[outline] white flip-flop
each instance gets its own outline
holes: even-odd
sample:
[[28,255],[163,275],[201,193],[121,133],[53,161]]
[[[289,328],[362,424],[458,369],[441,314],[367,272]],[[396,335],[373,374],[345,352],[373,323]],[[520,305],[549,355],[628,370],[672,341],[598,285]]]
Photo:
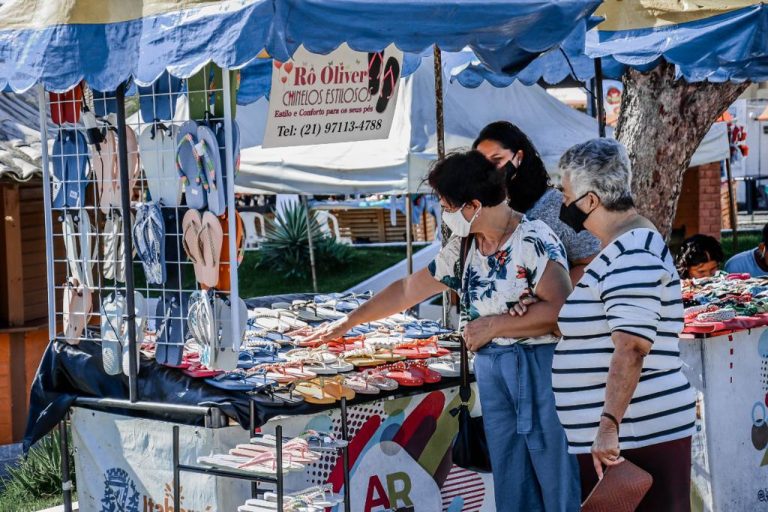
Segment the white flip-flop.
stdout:
[[165,125],[160,123],[155,123],[146,127],[142,132],[139,138],[139,146],[141,161],[147,181],[149,191],[153,201],[168,207],[176,207],[180,205],[182,193],[182,182],[179,177],[176,165],[176,155],[178,127],[172,124]]
[[67,283],[64,290],[63,305],[63,317],[64,339],[67,343],[74,345],[78,344],[83,333],[91,316],[92,308],[92,292],[88,287],[80,284],[75,279],[70,279]]

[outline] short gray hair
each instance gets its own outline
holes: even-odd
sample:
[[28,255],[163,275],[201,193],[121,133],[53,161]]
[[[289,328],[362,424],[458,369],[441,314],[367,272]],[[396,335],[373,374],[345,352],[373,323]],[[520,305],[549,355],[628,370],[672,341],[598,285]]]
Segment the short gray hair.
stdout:
[[615,140],[606,138],[597,138],[574,146],[568,149],[560,159],[559,164],[563,177],[569,176],[575,199],[591,191],[598,196],[606,209],[614,211],[625,211],[634,205],[631,192],[632,171],[627,151],[624,145]]

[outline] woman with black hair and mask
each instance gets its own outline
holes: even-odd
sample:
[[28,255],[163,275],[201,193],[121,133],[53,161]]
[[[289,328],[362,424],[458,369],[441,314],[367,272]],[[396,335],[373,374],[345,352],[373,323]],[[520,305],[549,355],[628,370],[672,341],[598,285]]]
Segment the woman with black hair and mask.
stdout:
[[571,279],[575,283],[580,279],[584,268],[600,250],[600,241],[586,230],[576,231],[561,221],[559,217],[563,198],[562,192],[552,186],[550,177],[535,147],[526,135],[514,124],[504,121],[498,121],[485,126],[474,142],[473,147],[506,173],[505,184],[507,189],[508,205],[514,210],[525,214],[527,218],[543,221],[555,232],[565,246],[570,268]]
[[[566,268],[565,249],[550,228],[543,222],[528,219],[508,206],[501,173],[478,151],[451,154],[435,164],[427,179],[444,209],[443,218],[454,234],[428,267],[395,282],[344,318],[318,328],[306,341],[326,342],[341,337],[355,326],[377,320],[408,308],[450,288],[459,293],[463,336],[468,350],[476,353],[474,366],[492,467],[496,507],[500,511],[578,512],[580,505],[578,467],[575,457],[567,453],[567,442],[555,408],[551,368],[558,337],[553,335],[558,313],[572,288]],[[507,311],[530,292],[538,298],[527,316],[511,316]]]

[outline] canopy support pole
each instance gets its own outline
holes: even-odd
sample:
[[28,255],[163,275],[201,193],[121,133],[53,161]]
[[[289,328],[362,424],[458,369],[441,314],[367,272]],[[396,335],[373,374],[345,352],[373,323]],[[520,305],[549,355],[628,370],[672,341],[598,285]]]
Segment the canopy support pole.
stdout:
[[726,158],[725,163],[727,180],[728,194],[728,206],[729,216],[732,232],[732,246],[734,254],[736,253],[738,245],[738,218],[734,206],[734,196],[731,165],[730,158]]
[[138,365],[135,314],[133,260],[133,240],[131,230],[131,193],[128,163],[125,106],[125,83],[121,83],[118,87],[115,94],[117,106],[117,132],[119,175],[121,191],[121,214],[123,219],[124,261],[125,262],[127,322],[129,353],[129,399],[133,404],[139,400],[138,389]]
[[599,132],[599,137],[604,138],[606,135],[606,120],[603,96],[603,78],[601,57],[594,60],[595,74],[595,101],[597,109],[597,113]]
[[[433,49],[434,71],[435,95],[436,121],[436,133],[437,155],[438,160],[445,159],[444,126],[443,91],[441,50],[436,43]],[[450,292],[442,292],[442,315],[443,325],[450,326],[450,308],[451,296]],[[446,245],[451,233],[445,223],[441,223],[440,230],[441,230],[442,246]]]
[[314,251],[313,238],[311,228],[311,215],[310,215],[308,202],[306,196],[301,195],[301,201],[304,209],[307,227],[307,231],[309,250],[312,282],[314,294],[318,292],[316,270],[315,256]]
[[52,207],[49,159],[48,150],[47,113],[44,87],[41,83],[38,87],[39,126],[41,139],[41,147],[43,190],[44,206],[46,214],[44,216],[44,224],[46,244],[47,297],[48,311],[48,324],[49,340],[54,340],[56,336],[55,273],[54,268],[54,244],[53,240]]
[[406,236],[407,268],[407,274],[409,275],[413,274],[413,236],[412,234],[413,230],[412,213],[411,194],[405,194],[405,201],[406,231]]

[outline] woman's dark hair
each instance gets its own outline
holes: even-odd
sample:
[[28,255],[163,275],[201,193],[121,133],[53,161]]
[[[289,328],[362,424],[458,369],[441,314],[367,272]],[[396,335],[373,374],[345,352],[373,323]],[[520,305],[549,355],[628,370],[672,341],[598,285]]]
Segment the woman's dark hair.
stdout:
[[551,186],[550,178],[538,152],[528,137],[514,124],[504,121],[497,121],[484,127],[472,145],[474,150],[483,141],[490,140],[515,153],[522,149],[523,158],[517,171],[513,171],[505,176],[505,184],[509,206],[518,212],[525,213],[532,207]]
[[472,150],[465,152],[455,152],[436,162],[430,171],[426,180],[436,193],[452,206],[458,206],[476,199],[484,206],[495,206],[502,202],[506,196],[503,185],[504,177],[497,170],[494,164],[487,159],[480,152]]
[[713,237],[701,234],[696,234],[683,241],[680,247],[675,263],[680,277],[685,279],[690,278],[689,271],[691,267],[705,263],[712,260],[721,263],[724,259],[724,254],[720,243]]

